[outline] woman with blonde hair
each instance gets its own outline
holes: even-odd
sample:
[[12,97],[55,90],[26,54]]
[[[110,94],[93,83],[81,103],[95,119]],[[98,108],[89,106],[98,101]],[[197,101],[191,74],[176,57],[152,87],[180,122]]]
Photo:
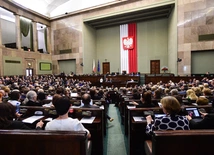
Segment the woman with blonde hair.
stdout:
[[191,103],[196,102],[196,101],[198,98],[195,93],[193,89],[188,89],[186,92],[186,98],[188,98],[189,99]]
[[147,123],[146,129],[146,133],[151,134],[153,131],[158,130],[189,130],[189,122],[185,116],[178,115],[181,109],[181,108],[180,104],[176,98],[171,96],[167,96],[163,98],[162,98],[160,102],[161,102],[163,110],[163,111],[166,115],[161,117],[155,118],[154,122],[152,118],[150,115],[146,117]]

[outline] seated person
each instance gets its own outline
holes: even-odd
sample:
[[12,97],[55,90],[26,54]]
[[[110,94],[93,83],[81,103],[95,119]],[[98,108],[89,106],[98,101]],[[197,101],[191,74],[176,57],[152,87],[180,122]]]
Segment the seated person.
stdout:
[[161,94],[162,94],[160,90],[161,89],[156,89],[158,90],[155,90],[153,95],[152,102],[154,106],[158,106],[158,102],[160,102],[161,98]]
[[200,96],[199,98],[198,96],[197,102],[196,100],[197,105],[208,105],[209,104],[209,100],[204,96]]
[[213,113],[207,114],[205,110],[201,111],[203,110],[199,110],[201,114],[201,116],[204,118],[200,121],[195,122],[193,118],[192,120],[192,117],[188,115],[186,116],[189,121],[189,125],[190,129],[214,129],[214,115]]
[[180,116],[179,113],[181,109],[181,108],[180,104],[176,98],[171,96],[168,96],[161,99],[161,103],[163,108],[163,112],[167,115],[161,117],[155,118],[155,120],[154,122],[150,114],[148,117],[147,115],[146,120],[147,120],[146,133],[151,134],[153,131],[158,130],[189,130],[189,122],[185,116]]
[[66,97],[61,97],[55,100],[54,105],[58,115],[60,115],[57,118],[51,121],[46,124],[45,130],[53,130],[70,131],[86,131],[87,133],[87,137],[89,138],[91,137],[90,133],[82,124],[78,119],[75,119],[68,117],[68,113],[71,105],[71,101]]
[[136,105],[136,108],[143,108],[150,107],[154,107],[153,103],[152,102],[152,95],[151,91],[146,91],[148,92],[144,92],[142,95],[141,100],[140,98],[140,103],[134,102],[133,100],[132,104]]
[[99,108],[99,107],[95,105],[91,105],[90,102],[91,104],[91,96],[89,94],[85,93],[82,97],[82,101],[83,105],[80,107],[85,108]]
[[140,99],[141,97],[141,96],[137,89],[134,88],[132,91],[132,99]]
[[17,104],[20,105],[21,103],[19,101],[20,97],[20,93],[19,90],[14,90],[9,94],[10,100],[7,101],[13,105],[13,106],[17,106]]
[[45,104],[44,100],[46,99],[46,94],[45,94],[43,89],[39,89],[37,95],[37,101],[42,104]]
[[178,94],[178,90],[175,88],[170,91],[171,96],[175,97],[179,102],[181,105],[182,103],[182,97]]
[[[100,108],[97,106],[89,104],[91,103],[91,96],[89,94],[85,93],[82,97],[82,102],[84,105],[80,107],[85,108]],[[106,114],[107,119],[108,119],[111,123],[114,119],[109,116]]]
[[36,92],[31,90],[32,91],[29,91],[26,95],[26,96],[28,100],[26,104],[26,106],[42,106],[42,103],[37,102],[37,93]]
[[[16,118],[16,110],[15,105],[14,107],[11,103],[7,102],[8,103],[0,103],[0,129],[31,129],[22,122],[20,121],[16,121],[18,120],[13,121],[14,118]],[[36,129],[42,129],[44,123],[41,121],[36,124]]]

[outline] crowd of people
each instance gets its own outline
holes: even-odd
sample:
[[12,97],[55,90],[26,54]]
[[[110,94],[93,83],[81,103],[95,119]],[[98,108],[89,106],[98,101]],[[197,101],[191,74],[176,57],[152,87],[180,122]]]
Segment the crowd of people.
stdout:
[[[180,115],[181,105],[185,104],[184,99],[189,103],[193,103],[197,105],[207,105],[213,102],[213,97],[214,79],[205,78],[200,81],[195,79],[188,81],[181,80],[177,83],[170,81],[167,83],[159,82],[156,84],[150,83],[141,85],[137,85],[133,87],[122,87],[118,88],[113,86],[110,88],[97,87],[92,85],[90,81],[81,81],[76,79],[51,75],[42,75],[38,76],[21,76],[1,77],[0,80],[0,105],[0,129],[30,129],[22,123],[16,120],[21,116],[17,110],[16,112],[16,107],[20,105],[33,106],[43,106],[48,96],[53,96],[52,104],[56,109],[58,116],[57,118],[47,124],[45,128],[47,130],[82,130],[87,132],[90,138],[90,132],[76,119],[72,119],[68,117],[68,112],[71,105],[70,99],[73,93],[78,94],[82,100],[83,104],[83,107],[94,108],[97,106],[91,104],[91,100],[96,100],[105,99],[107,105],[113,101],[118,108],[122,99],[127,95],[131,96],[132,99],[139,99],[141,102],[132,102],[137,107],[153,107],[162,105],[163,111],[166,115],[158,118],[154,120],[150,115],[146,117],[147,123],[146,131],[149,135],[155,130],[178,130],[201,129],[209,129],[214,128],[214,115],[204,112],[200,114],[205,118],[200,122],[194,122],[191,116],[186,116]],[[38,122],[35,129],[42,129],[43,125],[43,122]],[[106,114],[109,120],[112,121],[114,120]],[[111,92],[114,91],[114,96],[112,99]]]

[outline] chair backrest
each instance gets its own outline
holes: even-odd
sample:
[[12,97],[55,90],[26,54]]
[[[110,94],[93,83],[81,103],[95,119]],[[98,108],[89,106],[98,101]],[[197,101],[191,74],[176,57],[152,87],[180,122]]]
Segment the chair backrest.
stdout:
[[35,155],[47,154],[56,155],[62,154],[81,155],[86,155],[87,153],[87,145],[88,141],[87,139],[86,132],[68,131],[54,131],[34,130],[0,130],[0,145],[1,147],[0,154],[17,154],[28,155],[26,154]]
[[204,154],[209,155],[213,154],[213,146],[212,142],[211,142],[214,137],[214,130],[178,130],[174,131],[155,131],[152,140],[152,154],[155,155],[200,155]]

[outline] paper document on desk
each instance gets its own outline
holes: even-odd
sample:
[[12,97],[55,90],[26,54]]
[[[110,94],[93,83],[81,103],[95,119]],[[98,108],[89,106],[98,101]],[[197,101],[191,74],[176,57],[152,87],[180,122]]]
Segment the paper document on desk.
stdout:
[[95,118],[96,117],[83,117],[80,121],[81,123],[92,124]]
[[127,105],[127,108],[130,109],[136,108],[136,106],[131,106]]
[[52,118],[46,118],[45,121],[52,121],[54,119]]
[[23,120],[21,121],[25,123],[30,123],[31,124],[40,119],[44,117],[45,116],[32,116]]
[[135,122],[140,122],[138,121],[142,122],[140,121],[145,121],[145,117],[139,116],[133,116],[133,118]]
[[104,109],[104,106],[102,105],[98,108],[103,109]]

